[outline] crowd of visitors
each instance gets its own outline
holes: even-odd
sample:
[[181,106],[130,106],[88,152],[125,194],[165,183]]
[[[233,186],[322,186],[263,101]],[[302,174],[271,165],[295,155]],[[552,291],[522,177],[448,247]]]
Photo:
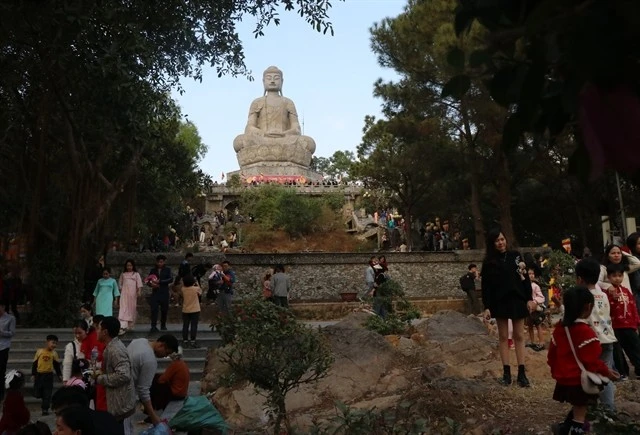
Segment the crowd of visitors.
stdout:
[[[469,263],[467,272],[460,279],[460,287],[466,293],[469,311],[497,325],[499,355],[503,370],[499,382],[506,387],[514,383],[510,352],[513,348],[517,365],[516,385],[523,388],[531,387],[526,370],[526,346],[540,352],[548,346],[548,363],[556,385],[552,399],[572,405],[564,421],[553,426],[555,434],[578,434],[587,432],[586,407],[598,401],[611,412],[616,412],[614,382],[630,376],[629,364],[633,366],[635,377],[640,376],[640,311],[640,233],[630,234],[626,246],[608,245],[600,262],[591,256],[575,261],[576,286],[562,287],[558,278],[562,271],[556,268],[548,271],[549,295],[543,291],[544,256],[523,255],[512,248],[502,232],[496,229],[487,232],[485,257],[480,268]],[[156,257],[156,264],[143,281],[134,261],[127,260],[120,275],[114,279],[102,260],[97,262],[101,275],[84,294],[87,299],[73,325],[74,340],[65,345],[62,359],[57,353],[58,337],[46,335],[44,346],[36,351],[33,361],[34,392],[42,401],[42,414],[47,415],[52,408],[57,414],[57,425],[62,428],[85,427],[100,419],[116,433],[131,433],[136,402],[141,402],[150,423],[160,423],[159,410],[186,397],[189,381],[189,369],[179,353],[179,340],[168,333],[154,341],[135,339],[126,347],[119,337],[135,328],[138,299],[146,285],[150,291],[150,332],[167,331],[167,315],[170,304],[180,306],[183,320],[182,343],[183,348],[197,348],[198,325],[203,304],[215,304],[221,314],[230,314],[236,276],[229,262],[192,264],[194,255],[187,252],[175,277],[162,254]],[[372,298],[374,312],[384,319],[388,315],[383,284],[391,277],[385,256],[372,256],[364,270],[365,289],[360,298]],[[278,264],[261,278],[262,296],[275,304],[287,308],[293,288],[291,278],[283,265]],[[0,373],[5,374],[9,349],[16,326],[16,317],[6,310],[17,310],[10,304],[0,304]],[[424,232],[432,237],[433,250],[449,250],[448,221],[439,226],[434,225]],[[24,373],[13,371],[7,374],[7,397],[12,396],[12,406],[20,407],[20,389],[24,382]],[[4,411],[0,426],[11,429],[24,426],[24,412],[16,408],[6,422]],[[586,370],[599,376],[600,387],[595,394],[583,387],[582,373]],[[544,324],[549,321],[549,304],[555,304],[561,319],[546,338]],[[383,211],[378,217],[390,229],[403,228],[403,220]],[[168,357],[173,359],[163,374],[156,374],[157,358]],[[82,419],[73,419],[71,410],[90,409]],[[63,381],[63,387],[53,395],[55,380]],[[204,295],[200,281],[206,277],[209,290]],[[20,287],[10,281],[3,289]],[[5,393],[4,384],[0,386],[0,400]],[[114,307],[119,308],[117,317],[113,317]]]
[[[41,400],[42,415],[47,416],[51,409],[56,415],[56,433],[109,434],[134,434],[132,417],[139,401],[147,415],[147,422],[156,425],[161,422],[161,412],[173,401],[183,401],[187,395],[190,378],[188,365],[182,360],[178,339],[172,335],[166,334],[153,341],[145,339],[135,339],[126,347],[119,337],[121,324],[117,317],[96,315],[91,319],[94,326],[89,327],[85,320],[79,319],[73,324],[74,341],[65,346],[64,360],[59,359],[56,349],[59,339],[54,335],[46,336],[45,346],[37,350],[33,360],[32,373],[34,383],[33,394]],[[18,370],[10,370],[4,378],[8,390],[0,423],[0,433],[13,434],[46,429],[29,426],[30,413],[25,404],[22,389],[26,376]],[[157,358],[169,357],[172,361],[163,374],[157,374]],[[53,394],[55,380],[63,381],[62,386]]]
[[[547,309],[549,303],[556,305],[561,318],[551,332],[548,356],[548,363],[556,383],[552,399],[572,405],[564,421],[552,425],[553,434],[587,434],[590,425],[586,419],[587,407],[599,400],[602,406],[610,412],[616,412],[614,381],[623,380],[630,374],[627,359],[635,370],[636,377],[640,374],[640,314],[637,302],[640,291],[640,233],[631,234],[627,240],[627,246],[607,245],[601,263],[588,254],[580,260],[574,257],[576,286],[564,289],[559,279],[562,272],[558,265],[548,271],[549,296],[545,296],[538,284],[541,272],[547,261],[544,257],[523,256],[518,252],[509,249],[506,239],[499,229],[488,232],[486,243],[487,252],[480,272],[485,321],[495,321],[498,329],[500,358],[503,365],[503,376],[499,380],[504,386],[512,383],[509,346],[509,324],[512,324],[512,335],[518,367],[516,382],[520,387],[530,387],[525,370],[524,338],[525,324],[529,333],[530,343],[526,345],[537,351],[544,349],[544,331],[541,325],[548,318]],[[468,273],[460,279],[460,285],[467,294],[471,311],[475,313],[473,309],[477,278],[476,268],[472,263]],[[566,253],[572,255],[570,245],[562,242]],[[585,378],[585,372],[591,372],[589,383]],[[539,339],[534,340],[536,331]]]

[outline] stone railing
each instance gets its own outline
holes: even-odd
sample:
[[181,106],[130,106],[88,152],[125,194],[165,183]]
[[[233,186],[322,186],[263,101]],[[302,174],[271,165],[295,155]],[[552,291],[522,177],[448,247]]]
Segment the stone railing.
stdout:
[[[370,257],[380,255],[375,253],[336,253],[310,252],[305,253],[243,254],[194,254],[193,265],[203,262],[219,263],[226,259],[230,261],[236,273],[238,281],[235,287],[237,297],[260,294],[262,286],[261,281],[266,272],[271,272],[275,264],[283,264],[293,279],[293,297],[305,301],[337,300],[341,292],[363,292],[365,288],[364,274]],[[389,274],[402,285],[409,297],[432,298],[459,298],[465,295],[459,287],[459,279],[467,270],[468,263],[481,263],[483,253],[478,251],[434,252],[385,253],[389,266]],[[133,258],[143,278],[147,275],[154,263],[156,254],[150,253],[137,254],[122,252],[110,252],[107,257],[107,262],[112,268],[112,276],[118,277],[122,270],[122,266],[127,258]],[[175,253],[167,253],[167,264],[175,274],[183,256]]]
[[[343,192],[346,194],[360,194],[364,188],[357,186],[341,184],[315,185],[305,185],[278,185],[285,187],[295,189],[301,193],[320,194],[337,191]],[[249,184],[245,185],[233,187],[223,185],[215,185],[209,187],[206,193],[214,195],[228,194],[237,195],[248,189],[256,188],[266,185],[264,184],[258,184],[256,185]]]

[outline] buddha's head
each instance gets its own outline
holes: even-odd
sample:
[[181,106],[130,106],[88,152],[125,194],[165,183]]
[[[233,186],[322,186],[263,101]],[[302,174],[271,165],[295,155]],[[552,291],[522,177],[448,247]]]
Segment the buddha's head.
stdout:
[[264,71],[263,76],[263,83],[265,92],[270,91],[274,91],[281,92],[282,90],[283,76],[282,71],[278,68],[274,66],[270,66]]

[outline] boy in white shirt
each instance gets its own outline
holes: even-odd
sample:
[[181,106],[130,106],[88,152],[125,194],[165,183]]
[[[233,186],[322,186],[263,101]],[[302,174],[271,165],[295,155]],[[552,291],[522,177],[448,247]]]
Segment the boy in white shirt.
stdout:
[[[575,271],[577,284],[586,286],[594,296],[594,304],[592,312],[590,316],[587,320],[596,333],[602,348],[602,353],[600,358],[610,369],[614,369],[613,354],[613,347],[617,340],[614,334],[610,312],[610,307],[607,295],[602,290],[597,284],[600,272],[600,265],[594,258],[586,258],[577,263]],[[615,390],[614,383],[609,382],[600,395],[600,401],[610,412],[615,412],[614,398]]]

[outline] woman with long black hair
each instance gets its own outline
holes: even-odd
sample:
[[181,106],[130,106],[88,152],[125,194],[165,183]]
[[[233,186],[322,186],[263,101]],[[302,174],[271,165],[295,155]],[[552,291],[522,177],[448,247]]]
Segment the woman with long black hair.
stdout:
[[500,229],[493,229],[487,233],[486,242],[486,255],[483,262],[481,274],[482,280],[482,298],[485,309],[484,314],[485,319],[495,318],[497,323],[499,339],[499,350],[503,368],[503,377],[499,380],[504,386],[512,383],[508,339],[509,332],[508,323],[511,319],[513,326],[513,336],[518,366],[517,384],[521,387],[529,387],[530,383],[525,374],[525,356],[524,321],[535,308],[535,304],[532,300],[532,291],[523,258],[519,252],[508,249],[507,241]]

